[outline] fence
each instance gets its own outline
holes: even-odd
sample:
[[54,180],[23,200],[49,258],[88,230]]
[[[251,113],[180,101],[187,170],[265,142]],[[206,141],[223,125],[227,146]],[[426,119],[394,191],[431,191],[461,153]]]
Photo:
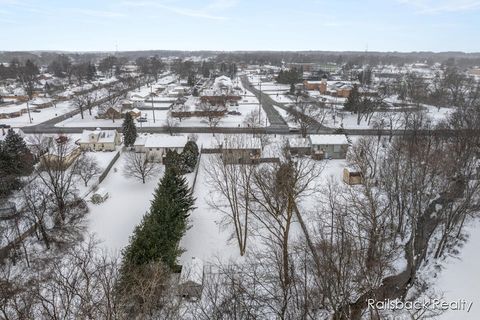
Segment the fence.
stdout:
[[196,184],[199,168],[201,160],[201,153],[199,153],[199,154],[196,165],[195,170],[195,174],[192,187],[192,192],[194,189]]
[[106,169],[104,171],[99,177],[98,179],[98,183],[100,183],[104,180],[115,163],[118,159],[120,155],[120,151],[117,151],[117,153],[110,162]]

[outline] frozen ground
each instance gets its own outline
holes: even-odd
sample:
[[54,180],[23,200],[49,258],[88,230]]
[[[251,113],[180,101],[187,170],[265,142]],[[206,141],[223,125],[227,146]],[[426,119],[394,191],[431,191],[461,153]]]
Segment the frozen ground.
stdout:
[[480,319],[480,301],[479,297],[480,281],[480,277],[478,273],[480,269],[480,258],[478,254],[478,245],[480,242],[480,221],[477,220],[467,228],[470,238],[463,248],[460,249],[460,254],[458,259],[451,259],[446,263],[445,268],[439,275],[437,286],[437,290],[444,293],[444,301],[456,301],[460,299],[464,299],[473,303],[470,313],[463,311],[448,311],[438,318],[441,320],[455,320],[459,319],[466,320],[475,320]]
[[[64,101],[66,102],[57,103],[56,107],[51,107],[43,109],[40,109],[40,112],[34,112],[31,110],[30,114],[32,119],[32,123],[30,123],[28,117],[28,113],[25,113],[18,117],[11,118],[5,119],[0,119],[0,123],[8,124],[13,127],[22,127],[35,125],[46,121],[53,118],[67,113],[76,109],[68,101]],[[6,107],[0,107],[0,113],[8,113],[16,111],[17,109],[21,109],[26,108],[26,104],[22,104],[22,105]]]
[[143,185],[141,181],[132,178],[128,179],[123,175],[124,155],[123,153],[115,164],[105,180],[99,185],[109,193],[109,198],[103,203],[95,205],[89,202],[90,213],[89,214],[89,231],[95,233],[98,239],[102,241],[102,245],[111,252],[118,252],[128,244],[129,237],[131,236],[135,226],[140,222],[143,216],[148,210],[150,206],[150,202],[153,198],[153,192],[159,181],[163,173],[163,166],[160,166],[154,175]]
[[208,158],[213,156],[204,153],[201,158],[201,162],[197,179],[197,184],[193,194],[196,199],[195,205],[196,209],[191,213],[189,222],[191,226],[182,239],[179,245],[185,250],[180,259],[180,264],[189,261],[193,257],[199,258],[206,262],[214,262],[218,259],[224,262],[230,259],[237,259],[240,257],[238,247],[235,240],[229,241],[231,230],[222,228],[219,224],[222,216],[220,212],[212,209],[206,201],[212,197],[212,192],[206,183],[207,175],[205,168],[208,164]]

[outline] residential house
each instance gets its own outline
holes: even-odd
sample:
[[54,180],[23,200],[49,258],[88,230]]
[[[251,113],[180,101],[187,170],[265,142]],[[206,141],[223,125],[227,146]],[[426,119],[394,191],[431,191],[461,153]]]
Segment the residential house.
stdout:
[[308,137],[310,141],[311,147],[311,154],[313,158],[317,160],[328,159],[345,159],[348,149],[349,143],[345,135],[339,134],[335,135],[333,134],[331,135],[311,135]]
[[116,151],[116,146],[121,144],[121,139],[119,133],[115,130],[102,130],[98,127],[95,131],[87,130],[83,130],[82,136],[77,142],[81,149],[85,151]]
[[221,147],[222,153],[222,158],[225,164],[255,164],[260,162],[262,148],[261,147],[261,142],[259,138],[253,138],[247,142],[249,143],[237,143],[236,139],[230,142],[230,141],[225,140]]
[[68,168],[76,159],[81,153],[80,147],[71,141],[68,137],[64,136],[60,136],[52,141],[48,147],[47,152],[43,154],[40,158],[40,162],[42,166],[54,166],[58,168],[63,170]]
[[287,140],[287,147],[291,155],[299,155],[297,156],[310,155],[311,153],[311,146],[310,141],[308,138],[304,138],[292,137]]
[[135,150],[139,152],[145,152],[148,160],[154,162],[158,162],[162,163],[163,159],[166,154],[168,150],[176,151],[181,154],[185,145],[188,141],[188,138],[185,136],[166,136],[150,135],[143,139],[140,138],[141,142],[136,142],[134,146]]

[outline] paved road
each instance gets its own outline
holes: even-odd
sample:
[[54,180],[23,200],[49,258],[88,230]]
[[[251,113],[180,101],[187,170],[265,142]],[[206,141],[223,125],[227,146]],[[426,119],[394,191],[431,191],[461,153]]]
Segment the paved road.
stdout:
[[261,103],[270,123],[270,127],[275,128],[288,132],[288,125],[278,111],[273,106],[278,104],[273,100],[266,94],[262,93],[253,86],[248,80],[247,76],[243,75],[241,78],[242,84],[244,88],[252,92],[257,98]]
[[[283,125],[278,127],[283,129],[285,132],[288,131],[288,126],[284,120],[278,112],[274,107],[275,106],[280,108],[289,113],[289,109],[285,105],[274,100],[268,95],[255,88],[249,81],[247,76],[243,75],[241,78],[243,86],[255,94],[256,97],[262,101],[262,105],[267,113],[269,120],[272,115],[274,121],[281,121]],[[315,119],[307,116],[310,120],[309,121],[310,123],[308,131],[313,133],[317,133],[333,131],[331,129],[322,125]],[[308,102],[312,103],[318,103],[318,101],[312,99],[313,100]],[[280,117],[280,120],[277,119],[277,116]]]

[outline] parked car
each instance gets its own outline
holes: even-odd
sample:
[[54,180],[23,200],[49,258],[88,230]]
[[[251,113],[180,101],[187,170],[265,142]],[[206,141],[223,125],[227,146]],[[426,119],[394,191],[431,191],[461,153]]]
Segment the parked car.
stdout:
[[141,117],[137,119],[137,122],[147,122],[148,121],[147,118],[145,118]]
[[297,126],[290,126],[289,128],[289,132],[300,132],[300,128]]
[[5,128],[6,129],[11,128],[11,126],[7,124],[0,124],[0,128]]
[[228,114],[231,115],[241,115],[241,113],[237,111],[229,111]]
[[39,109],[35,109],[31,111],[35,113],[39,113],[42,111]]

